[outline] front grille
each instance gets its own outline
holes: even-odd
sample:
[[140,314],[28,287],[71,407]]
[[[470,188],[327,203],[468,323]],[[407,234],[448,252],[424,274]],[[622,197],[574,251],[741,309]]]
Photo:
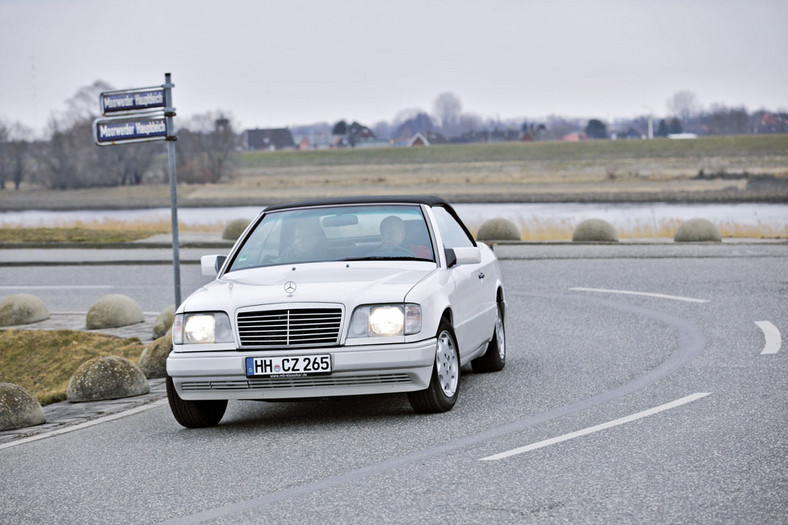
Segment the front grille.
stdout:
[[405,373],[384,374],[357,376],[320,376],[265,378],[251,378],[244,380],[206,381],[190,381],[182,383],[181,387],[184,392],[214,391],[259,390],[287,388],[376,385],[406,383],[411,383],[411,377]]
[[242,348],[293,347],[309,347],[337,345],[339,341],[342,313],[341,308],[311,308],[307,309],[294,309],[242,312],[237,314],[237,321],[239,337]]

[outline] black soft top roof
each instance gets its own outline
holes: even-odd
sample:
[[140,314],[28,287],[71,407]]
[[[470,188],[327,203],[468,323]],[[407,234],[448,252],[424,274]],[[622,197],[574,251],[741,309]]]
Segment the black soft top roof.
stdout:
[[380,195],[375,196],[338,197],[334,198],[306,201],[287,204],[270,206],[265,209],[266,212],[287,209],[308,207],[353,204],[390,204],[394,203],[415,204],[425,204],[431,206],[440,205],[452,208],[444,199],[435,196],[417,195]]

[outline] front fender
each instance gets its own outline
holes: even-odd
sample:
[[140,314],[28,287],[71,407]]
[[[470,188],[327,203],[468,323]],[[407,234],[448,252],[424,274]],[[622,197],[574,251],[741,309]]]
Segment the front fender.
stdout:
[[455,286],[449,272],[442,270],[438,270],[423,280],[407,294],[404,302],[421,304],[422,310],[422,331],[414,337],[420,339],[434,337],[437,332],[443,314],[447,309],[451,310],[451,303],[450,296]]

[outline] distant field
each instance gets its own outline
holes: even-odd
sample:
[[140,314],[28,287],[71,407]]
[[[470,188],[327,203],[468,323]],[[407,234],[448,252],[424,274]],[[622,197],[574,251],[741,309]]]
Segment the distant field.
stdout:
[[[240,155],[238,169],[231,180],[205,185],[178,185],[179,206],[214,206],[261,205],[329,196],[373,194],[437,194],[452,202],[709,202],[785,202],[788,198],[788,135],[708,137],[691,140],[656,139],[652,140],[510,143],[451,145],[422,148],[392,148],[275,152],[247,152]],[[169,187],[165,184],[134,187],[100,188],[87,190],[55,191],[30,188],[0,191],[0,210],[169,207]]]
[[[691,162],[700,162],[714,158],[741,159],[751,159],[788,158],[788,135],[749,135],[742,136],[705,137],[693,140],[672,140],[668,139],[570,142],[556,141],[521,143],[511,143],[446,145],[424,148],[345,149],[322,151],[273,152],[251,152],[243,154],[242,167],[246,169],[263,169],[287,167],[408,164],[430,164],[480,162],[533,162],[554,161],[567,162],[586,161],[591,163],[631,159],[684,159]],[[788,167],[783,163],[781,168],[786,171]]]

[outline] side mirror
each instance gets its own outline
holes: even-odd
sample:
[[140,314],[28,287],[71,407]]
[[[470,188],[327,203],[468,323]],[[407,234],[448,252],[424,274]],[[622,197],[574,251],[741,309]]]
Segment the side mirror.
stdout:
[[451,268],[457,264],[457,258],[454,249],[446,248],[444,252],[447,263],[447,268]]
[[224,264],[228,256],[215,254],[213,255],[201,256],[201,272],[203,276],[214,277],[216,276],[221,268]]
[[459,248],[447,249],[445,250],[447,265],[450,268],[456,265],[471,264],[477,264],[481,262],[481,251],[479,247],[457,247]]

